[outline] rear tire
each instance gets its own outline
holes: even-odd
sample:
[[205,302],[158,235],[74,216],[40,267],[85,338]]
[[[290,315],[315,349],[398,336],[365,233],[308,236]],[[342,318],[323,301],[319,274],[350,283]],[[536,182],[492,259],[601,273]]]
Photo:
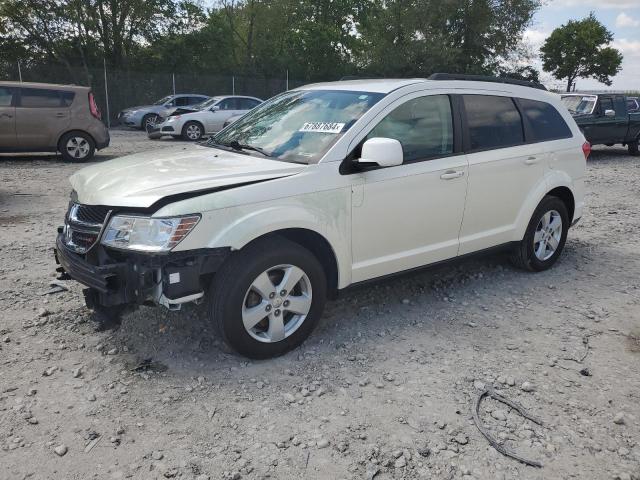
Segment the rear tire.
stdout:
[[634,156],[638,156],[640,155],[639,146],[639,141],[637,140],[632,142],[628,143],[628,151],[629,155]]
[[565,245],[570,221],[565,203],[557,197],[551,196],[546,196],[534,211],[522,241],[517,244],[511,255],[510,260],[513,265],[524,270],[535,271],[542,271],[551,267],[558,259]]
[[58,150],[59,150],[64,160],[70,162],[83,162],[91,160],[95,153],[95,143],[92,137],[83,132],[75,131],[63,135],[59,142]]
[[201,140],[204,134],[204,130],[203,126],[199,123],[194,121],[189,121],[183,126],[182,131],[182,139],[189,141],[196,141]]
[[234,252],[215,275],[210,287],[209,316],[225,343],[240,354],[255,359],[263,359],[279,356],[299,346],[310,334],[316,326],[322,314],[326,297],[327,282],[323,268],[315,256],[305,248],[282,237],[277,236],[256,241],[238,252]]

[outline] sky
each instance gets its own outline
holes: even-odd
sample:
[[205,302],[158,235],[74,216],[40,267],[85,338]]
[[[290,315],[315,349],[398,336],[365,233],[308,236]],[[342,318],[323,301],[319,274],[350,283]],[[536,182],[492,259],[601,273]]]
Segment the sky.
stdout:
[[[583,19],[593,10],[597,19],[603,23],[614,35],[612,46],[620,50],[624,57],[621,71],[614,79],[611,87],[590,79],[577,79],[577,89],[595,89],[640,90],[640,0],[546,0],[536,15],[531,26],[527,30],[524,37],[537,56],[539,48],[554,29],[572,19]],[[548,86],[554,86],[563,87],[565,83],[556,81],[550,75],[543,72],[540,79]],[[541,62],[536,60],[535,66],[541,71]]]

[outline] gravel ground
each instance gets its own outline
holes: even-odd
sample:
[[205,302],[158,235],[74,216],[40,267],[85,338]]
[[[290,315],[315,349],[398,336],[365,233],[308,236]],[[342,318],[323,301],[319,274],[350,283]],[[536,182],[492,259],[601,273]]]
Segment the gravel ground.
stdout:
[[[273,361],[250,362],[224,350],[204,316],[204,307],[190,307],[177,314],[145,307],[127,315],[118,331],[97,332],[82,301],[81,287],[69,281],[69,291],[46,295],[54,278],[53,242],[68,201],[68,176],[80,167],[49,156],[0,156],[0,479],[239,479],[361,478],[504,479],[640,479],[640,219],[640,162],[620,148],[595,150],[588,164],[588,206],[581,224],[571,230],[562,260],[550,271],[532,275],[512,269],[501,254],[470,260],[352,290],[328,305],[320,326],[301,348]],[[471,409],[479,392],[489,384],[544,421],[539,427],[502,403],[486,398],[479,415],[501,444],[543,464],[542,468],[528,467],[493,450],[472,421]],[[172,140],[151,142],[138,132],[114,131],[112,146],[97,156],[96,161],[177,142]]]

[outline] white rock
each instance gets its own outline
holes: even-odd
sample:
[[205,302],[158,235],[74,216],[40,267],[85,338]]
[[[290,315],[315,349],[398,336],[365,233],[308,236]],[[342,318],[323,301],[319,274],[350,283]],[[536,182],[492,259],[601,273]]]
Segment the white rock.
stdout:
[[60,445],[55,447],[54,450],[54,451],[57,455],[62,457],[63,456],[68,452],[68,448],[66,445],[62,444]]

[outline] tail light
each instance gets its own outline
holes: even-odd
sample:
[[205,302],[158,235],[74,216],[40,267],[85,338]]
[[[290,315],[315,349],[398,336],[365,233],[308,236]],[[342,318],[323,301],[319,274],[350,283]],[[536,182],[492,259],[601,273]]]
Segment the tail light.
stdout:
[[100,120],[101,118],[101,113],[99,109],[95,100],[94,94],[91,92],[89,92],[89,103],[90,111],[91,115]]
[[582,146],[582,150],[586,161],[586,158],[587,160],[591,152],[591,144],[588,142],[584,142]]

